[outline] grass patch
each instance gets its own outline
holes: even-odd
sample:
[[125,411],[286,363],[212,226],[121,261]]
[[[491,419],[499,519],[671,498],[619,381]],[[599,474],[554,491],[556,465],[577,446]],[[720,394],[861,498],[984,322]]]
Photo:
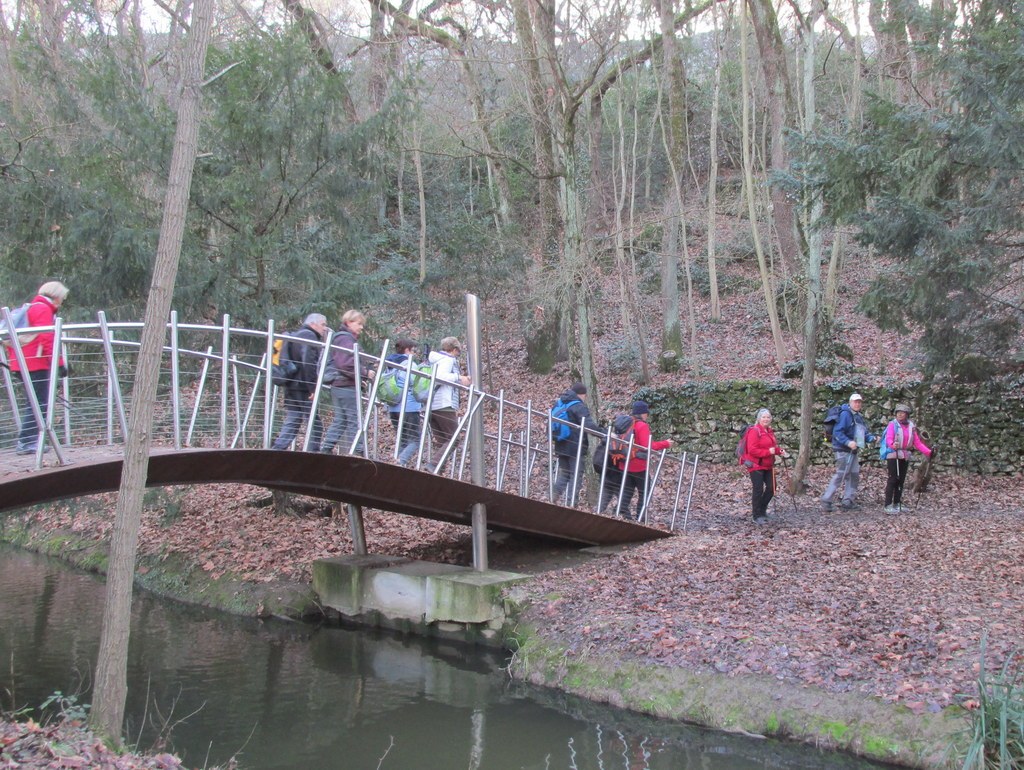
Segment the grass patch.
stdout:
[[992,676],[986,674],[984,660],[985,655],[983,642],[981,672],[977,681],[978,695],[975,708],[971,711],[971,725],[967,749],[961,758],[963,770],[985,770],[998,768],[1002,770],[1024,770],[1024,672],[1021,667],[1022,653],[1016,652],[1009,656],[998,673]]

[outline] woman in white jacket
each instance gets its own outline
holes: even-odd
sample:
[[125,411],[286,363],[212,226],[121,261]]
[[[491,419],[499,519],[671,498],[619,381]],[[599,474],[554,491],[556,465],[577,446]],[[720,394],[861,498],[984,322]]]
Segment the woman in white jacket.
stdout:
[[434,439],[442,446],[452,439],[457,429],[458,424],[459,390],[454,385],[470,386],[471,378],[461,373],[458,360],[458,356],[461,351],[461,345],[457,337],[447,337],[441,340],[439,351],[431,351],[428,360],[436,369],[435,388],[431,401],[430,427]]

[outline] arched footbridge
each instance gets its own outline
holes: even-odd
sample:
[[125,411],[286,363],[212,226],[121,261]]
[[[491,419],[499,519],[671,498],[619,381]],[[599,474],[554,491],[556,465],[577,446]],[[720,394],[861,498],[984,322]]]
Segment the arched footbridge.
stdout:
[[[462,406],[457,433],[443,445],[423,431],[415,454],[406,467],[397,463],[396,431],[376,395],[380,377],[362,383],[357,436],[339,455],[302,451],[316,439],[307,421],[292,452],[269,449],[284,416],[280,398],[269,377],[274,340],[290,338],[275,331],[273,321],[260,330],[233,327],[226,316],[220,325],[184,324],[172,312],[164,348],[147,481],[148,486],[243,483],[346,503],[351,513],[369,507],[458,524],[471,524],[475,511],[486,511],[486,528],[591,545],[621,544],[659,538],[685,527],[698,464],[697,455],[651,452],[648,493],[641,522],[564,506],[552,494],[557,465],[551,441],[551,417],[546,406],[538,409],[474,387],[460,388]],[[0,407],[0,510],[118,489],[142,327],[138,322],[109,322],[101,311],[95,323],[64,325],[58,317],[53,328],[71,375],[60,379],[53,364],[50,404],[37,404],[21,374],[11,371],[9,358],[23,355],[20,346],[0,347],[0,374],[4,391]],[[46,419],[35,454],[16,454],[15,441],[27,392],[29,405]],[[329,387],[318,387],[311,406],[327,424],[331,421]],[[356,349],[356,357],[379,371],[390,347],[386,340],[378,356]],[[321,356],[319,378],[322,384],[328,356]],[[604,487],[599,478],[589,477],[580,483]],[[11,345],[6,331],[0,331],[0,343]],[[429,418],[429,399],[422,414],[426,425]],[[608,436],[595,433],[591,446]]]

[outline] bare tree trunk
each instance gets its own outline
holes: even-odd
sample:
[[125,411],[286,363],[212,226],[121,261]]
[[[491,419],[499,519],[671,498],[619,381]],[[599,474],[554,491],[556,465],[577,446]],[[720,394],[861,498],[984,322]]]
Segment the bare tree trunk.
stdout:
[[[640,362],[642,383],[647,384],[651,379],[651,368],[643,328],[641,312],[637,295],[638,284],[634,259],[627,259],[626,240],[627,234],[632,238],[633,226],[632,215],[628,225],[624,222],[623,215],[628,197],[632,208],[633,195],[627,158],[636,155],[636,136],[635,132],[631,153],[626,150],[625,123],[622,113],[622,99],[618,103],[618,143],[620,147],[618,167],[614,170],[618,177],[613,177],[615,196],[614,219],[614,235],[616,273],[619,279],[620,303],[624,333],[633,337]],[[629,253],[633,254],[634,250],[630,248]]]
[[421,138],[418,122],[414,128],[414,139],[413,160],[416,173],[419,213],[419,238],[418,243],[419,265],[421,284],[425,283],[425,278],[427,270],[427,224],[425,186],[420,144]]
[[712,321],[721,321],[721,310],[718,286],[716,258],[717,202],[718,160],[718,133],[720,106],[722,60],[722,46],[718,24],[717,5],[711,7],[714,29],[715,53],[716,57],[709,132],[710,136],[709,151],[710,161],[708,189],[707,259],[710,289],[710,309]]
[[[765,136],[769,143],[770,167],[772,171],[781,173],[787,169],[789,160],[783,135],[788,114],[796,114],[785,57],[785,46],[780,33],[776,14],[771,0],[748,0],[747,4],[758,42],[762,69],[768,91],[766,105],[768,109],[769,130]],[[799,256],[802,250],[797,236],[794,206],[785,190],[780,185],[771,185],[772,218],[780,253],[786,273],[791,277],[799,275]]]
[[662,114],[661,130],[663,144],[669,164],[672,184],[671,193],[662,209],[665,213],[662,242],[661,269],[662,329],[660,368],[664,371],[675,371],[680,367],[683,358],[680,303],[678,283],[678,262],[682,230],[683,204],[680,164],[676,161],[684,155],[683,123],[686,107],[684,89],[685,77],[677,50],[674,26],[674,0],[659,0],[656,4],[659,14],[662,43],[662,82],[667,93],[668,115]]
[[176,132],[166,190],[163,216],[143,330],[111,546],[102,629],[96,670],[91,725],[110,741],[120,744],[127,689],[127,659],[135,562],[150,449],[152,416],[157,390],[160,362],[179,261],[199,134],[201,86],[213,15],[213,0],[196,0],[183,68]]
[[[823,213],[823,203],[820,190],[805,190],[805,214],[804,231],[808,233],[807,276],[807,305],[804,323],[803,366],[801,393],[800,449],[790,484],[793,495],[800,491],[811,459],[812,431],[815,421],[815,374],[821,293],[822,230],[819,223]],[[816,95],[814,82],[815,66],[815,25],[821,10],[816,0],[812,0],[811,11],[806,15],[803,36],[804,45],[803,72],[804,115],[803,130],[805,136],[812,136],[816,128]]]
[[753,173],[752,140],[750,125],[750,78],[747,54],[747,12],[741,11],[741,69],[742,91],[742,146],[744,177],[752,239],[757,257],[776,355],[778,369],[781,373],[785,360],[785,350],[775,301],[774,290],[760,238],[756,206]]
[[528,272],[526,306],[530,308],[527,317],[526,341],[528,364],[535,372],[547,372],[560,357],[565,356],[559,307],[545,300],[546,265],[557,263],[565,223],[559,220],[560,207],[556,176],[561,170],[556,171],[555,126],[550,103],[554,96],[554,83],[546,82],[542,63],[545,59],[545,25],[553,26],[553,8],[543,0],[512,0],[512,7],[516,30],[523,56],[523,66],[527,87],[527,98],[534,141],[535,164],[539,199],[539,237],[534,259]]

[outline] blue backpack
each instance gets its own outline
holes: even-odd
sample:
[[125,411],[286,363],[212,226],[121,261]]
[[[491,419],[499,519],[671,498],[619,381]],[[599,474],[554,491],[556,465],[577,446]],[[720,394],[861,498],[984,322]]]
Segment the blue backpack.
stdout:
[[562,420],[569,421],[568,412],[571,406],[577,403],[582,403],[579,399],[563,402],[560,398],[551,409],[551,430],[553,441],[565,441],[570,437],[571,433],[570,426],[564,422],[558,422],[555,420]]
[[[13,330],[8,329],[4,319],[0,318],[0,323],[6,331],[15,331],[29,327],[28,312],[32,304],[31,302],[27,302],[15,309],[11,313],[11,319]],[[18,334],[18,340],[21,345],[29,344],[38,334]]]

